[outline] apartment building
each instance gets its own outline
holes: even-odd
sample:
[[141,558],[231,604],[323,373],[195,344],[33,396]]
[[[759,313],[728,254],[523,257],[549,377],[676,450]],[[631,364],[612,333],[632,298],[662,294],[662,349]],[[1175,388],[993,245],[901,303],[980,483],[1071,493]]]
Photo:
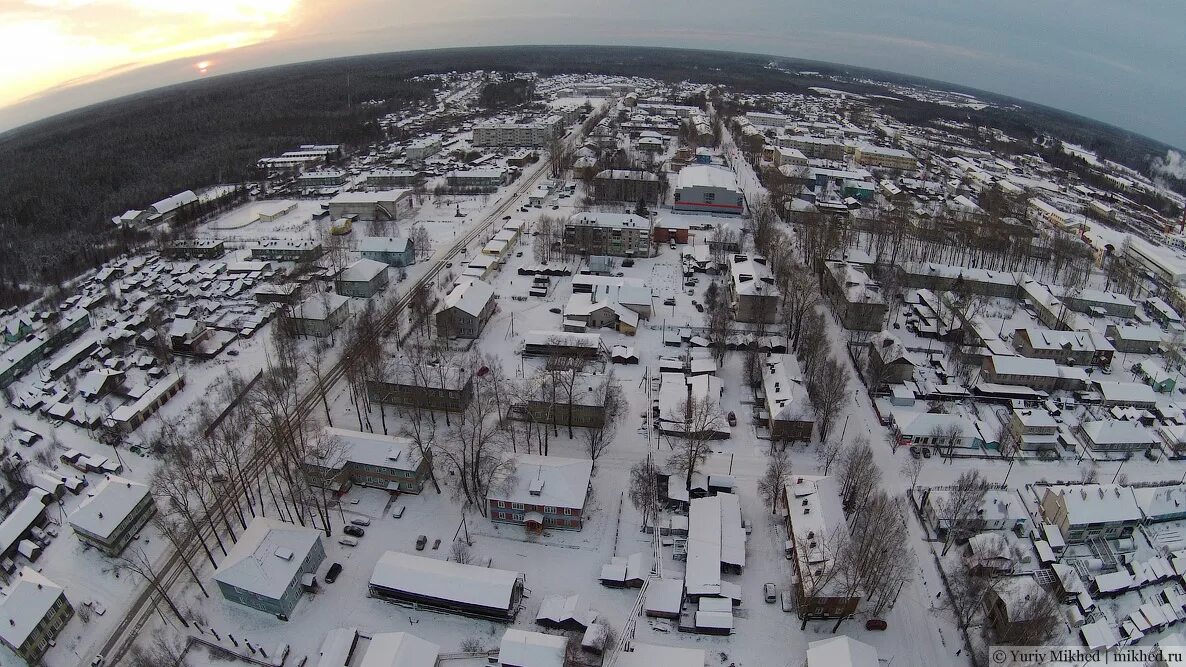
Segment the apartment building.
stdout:
[[149,489],[146,485],[109,474],[106,479],[97,486],[90,497],[81,504],[69,517],[69,523],[80,541],[98,548],[110,557],[118,556],[132,539],[155,514],[156,506]]
[[580,256],[603,255],[625,257],[649,257],[651,253],[652,220],[633,214],[594,212],[580,212],[568,219],[564,224],[563,243],[566,252]]

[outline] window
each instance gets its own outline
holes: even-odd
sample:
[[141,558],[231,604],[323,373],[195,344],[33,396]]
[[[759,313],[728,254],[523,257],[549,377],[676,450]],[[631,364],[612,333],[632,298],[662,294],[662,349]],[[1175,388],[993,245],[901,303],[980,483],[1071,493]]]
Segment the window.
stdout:
[[524,509],[524,505],[521,503],[511,503],[511,508],[515,510],[520,510],[520,511]]
[[704,201],[707,203],[711,203],[715,201],[715,193],[709,192],[704,194]]

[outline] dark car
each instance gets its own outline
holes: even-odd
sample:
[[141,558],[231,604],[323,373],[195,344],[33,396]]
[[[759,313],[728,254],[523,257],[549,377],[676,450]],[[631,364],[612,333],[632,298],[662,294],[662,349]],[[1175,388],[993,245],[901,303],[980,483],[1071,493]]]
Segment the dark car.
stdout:
[[931,452],[929,448],[922,448],[922,456],[927,459],[931,458]]
[[549,309],[549,312],[556,314],[561,314],[563,310],[558,307],[554,307]]
[[423,551],[427,543],[427,537],[424,535],[420,535],[417,539],[415,545],[417,551]]
[[867,630],[873,630],[882,631],[886,630],[888,626],[886,620],[875,618],[871,618],[866,621],[865,626]]
[[727,415],[728,424],[731,426],[737,426],[737,418],[735,412],[731,411]]
[[343,532],[348,535],[356,537],[362,537],[365,533],[364,529],[358,526],[348,525],[343,528]]
[[334,583],[342,570],[342,564],[334,562],[328,569],[324,577],[324,581],[327,583]]
[[913,459],[920,459],[921,455],[919,448],[915,447],[910,447],[910,453]]

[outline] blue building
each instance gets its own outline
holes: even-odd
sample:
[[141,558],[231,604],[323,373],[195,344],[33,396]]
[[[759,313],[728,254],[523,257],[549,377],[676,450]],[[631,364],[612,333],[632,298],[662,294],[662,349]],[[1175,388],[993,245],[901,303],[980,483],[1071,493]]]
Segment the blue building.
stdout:
[[291,615],[304,589],[313,585],[312,577],[325,557],[320,531],[258,516],[251,523],[216,571],[214,577],[224,599],[285,618]]
[[415,246],[409,237],[365,237],[359,240],[358,247],[361,258],[378,261],[394,267],[404,267],[415,263]]

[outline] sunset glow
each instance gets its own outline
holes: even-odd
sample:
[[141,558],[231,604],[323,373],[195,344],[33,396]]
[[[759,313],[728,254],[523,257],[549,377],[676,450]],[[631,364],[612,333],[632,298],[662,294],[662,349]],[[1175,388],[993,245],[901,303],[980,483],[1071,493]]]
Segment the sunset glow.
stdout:
[[[92,79],[114,71],[255,44],[274,38],[291,20],[299,0],[206,0],[196,3],[173,0],[22,0],[0,9],[0,106],[12,104],[56,88]],[[204,59],[193,66],[197,75],[207,74],[214,61]]]

